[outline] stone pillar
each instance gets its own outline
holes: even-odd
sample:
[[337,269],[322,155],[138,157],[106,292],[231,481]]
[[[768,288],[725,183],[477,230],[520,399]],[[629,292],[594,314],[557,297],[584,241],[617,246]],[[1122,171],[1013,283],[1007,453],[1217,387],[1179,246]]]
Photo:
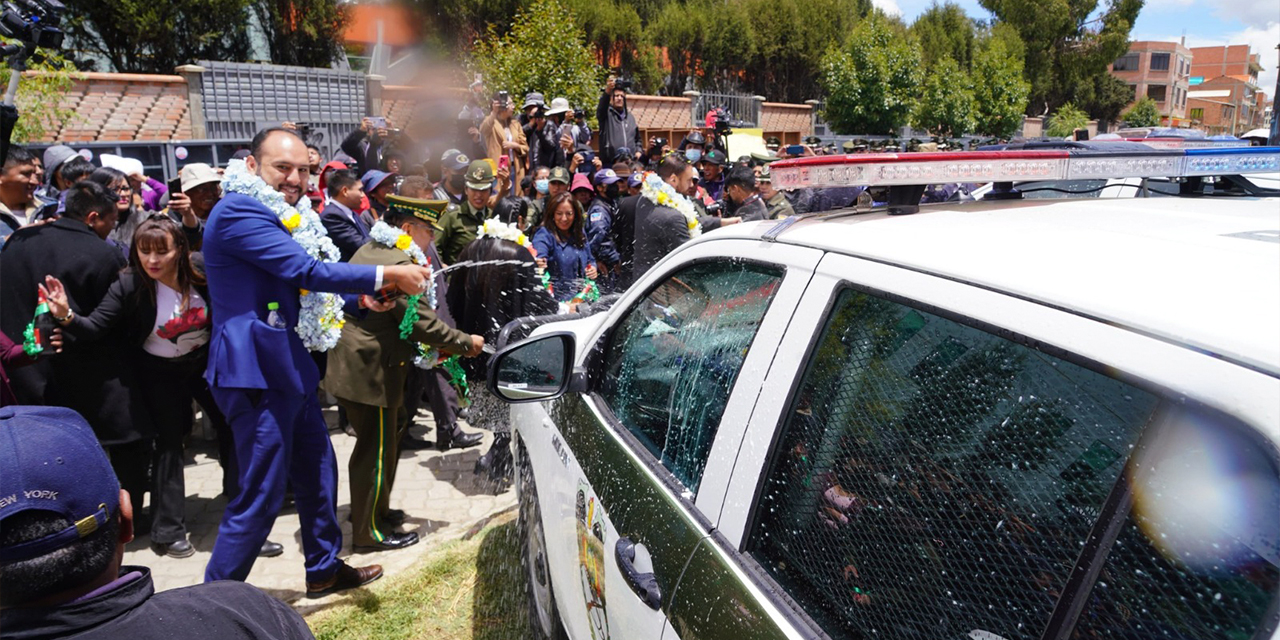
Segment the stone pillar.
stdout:
[[383,115],[383,84],[386,79],[384,76],[371,74],[366,76],[366,114],[373,116],[379,116]]
[[690,120],[692,129],[702,129],[704,124],[698,120],[698,113],[701,93],[697,91],[684,91],[682,95],[690,100]]
[[193,139],[205,139],[209,137],[206,122],[206,117],[203,102],[202,76],[206,68],[192,64],[175,67],[175,72],[186,80],[187,99],[191,126],[191,135]]
[[[821,101],[814,99],[804,101],[811,107],[811,125],[809,135],[819,136],[819,121],[821,105]],[[823,126],[823,135],[828,134]]]
[[763,104],[766,100],[765,96],[756,95],[752,96],[753,104],[753,113],[755,126],[761,128],[764,128],[763,115]]

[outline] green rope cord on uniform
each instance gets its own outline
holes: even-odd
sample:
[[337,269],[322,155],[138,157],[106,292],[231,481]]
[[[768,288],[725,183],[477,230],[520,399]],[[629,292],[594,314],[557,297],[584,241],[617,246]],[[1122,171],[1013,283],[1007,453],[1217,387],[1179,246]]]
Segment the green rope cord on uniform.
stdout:
[[413,331],[414,326],[419,319],[418,304],[422,294],[415,294],[406,298],[407,309],[399,325],[400,338],[404,340],[408,340]]
[[467,382],[466,375],[459,363],[460,357],[455,355],[443,361],[440,365],[449,376],[449,384],[454,386],[461,398],[469,401],[469,387]]

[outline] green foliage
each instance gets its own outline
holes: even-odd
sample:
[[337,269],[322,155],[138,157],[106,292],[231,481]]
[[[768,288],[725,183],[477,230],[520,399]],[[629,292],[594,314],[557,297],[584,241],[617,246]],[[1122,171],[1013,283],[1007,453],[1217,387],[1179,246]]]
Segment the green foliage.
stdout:
[[583,107],[594,105],[602,85],[602,70],[595,62],[595,51],[584,42],[585,36],[574,14],[559,0],[535,0],[518,14],[509,33],[502,37],[493,32],[478,43],[473,51],[472,64],[483,74],[490,90],[508,90],[515,97],[533,91],[542,92],[548,100],[562,96],[568,98],[571,104]]
[[927,130],[937,136],[956,137],[965,135],[973,129],[974,123],[973,112],[975,103],[971,79],[953,58],[943,56],[936,60],[931,71],[927,74],[912,117],[913,126]]
[[1132,107],[1123,115],[1123,120],[1126,126],[1133,127],[1153,127],[1159,125],[1161,114],[1155,101],[1144,95],[1134,103]]
[[960,69],[967,71],[971,67],[976,37],[976,26],[960,6],[949,1],[943,5],[938,5],[935,0],[934,4],[917,18],[909,29],[920,43],[923,64],[926,70],[932,70],[939,59],[950,58],[958,63]]
[[[12,134],[12,142],[19,143],[41,140],[49,132],[57,132],[64,126],[79,117],[74,111],[61,106],[61,99],[72,86],[78,75],[74,66],[56,50],[38,49],[27,62],[27,68],[38,73],[21,78],[15,100],[19,115]],[[7,87],[11,72],[6,59],[0,62],[0,84]],[[7,39],[0,39],[8,44],[13,43]]]
[[1133,101],[1134,91],[1128,84],[1108,73],[1095,76],[1092,82],[1084,82],[1078,88],[1075,102],[1094,118],[1102,122],[1117,122],[1125,108]]
[[63,25],[69,36],[68,40],[76,49],[105,57],[116,72],[173,74],[175,67],[199,59],[231,60],[240,61],[247,59],[250,53],[248,22],[250,0],[65,0],[67,9]]
[[253,0],[252,7],[266,38],[272,62],[276,64],[312,67],[330,67],[332,63],[340,58],[342,34],[349,20],[350,6],[344,3],[336,3],[331,0]]
[[662,68],[659,57],[659,50],[654,46],[642,46],[635,53],[630,69],[622,69],[632,79],[635,92],[646,94],[658,94],[663,87],[666,73]]
[[977,45],[972,67],[971,77],[977,80],[973,84],[974,102],[974,132],[981,135],[1004,139],[1011,138],[1021,125],[1031,86],[1023,78],[1023,46],[1016,32],[1005,25],[996,25]]
[[920,80],[920,54],[915,43],[895,32],[895,25],[880,12],[874,11],[855,28],[844,46],[832,48],[822,61],[822,82],[828,97],[825,108],[826,119],[836,133],[892,134],[909,119]]
[[1049,123],[1045,130],[1046,137],[1061,138],[1069,136],[1077,129],[1083,129],[1087,127],[1089,115],[1070,102],[1058,108],[1050,117]]
[[1025,45],[1024,76],[1032,86],[1027,113],[1033,115],[1056,110],[1060,105],[1080,100],[1079,91],[1107,72],[1107,66],[1128,49],[1129,32],[1145,0],[1110,0],[1101,14],[1094,17],[1099,4],[1098,0],[979,0],[980,4],[995,15],[998,22],[1007,24],[1016,29]]

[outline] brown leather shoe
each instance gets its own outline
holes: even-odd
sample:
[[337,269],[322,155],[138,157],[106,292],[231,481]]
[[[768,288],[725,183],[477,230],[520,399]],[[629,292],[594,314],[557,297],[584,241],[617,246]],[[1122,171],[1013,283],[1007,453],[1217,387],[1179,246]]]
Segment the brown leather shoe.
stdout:
[[332,578],[320,583],[307,583],[307,598],[318,598],[340,591],[365,585],[382,577],[384,571],[380,565],[371,565],[357,568],[340,561],[338,569]]

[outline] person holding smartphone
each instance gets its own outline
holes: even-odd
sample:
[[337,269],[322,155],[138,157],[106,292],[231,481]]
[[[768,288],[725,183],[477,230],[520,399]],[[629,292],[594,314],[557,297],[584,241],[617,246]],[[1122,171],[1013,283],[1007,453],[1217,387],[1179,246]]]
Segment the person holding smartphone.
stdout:
[[526,161],[529,151],[529,146],[521,125],[515,117],[515,105],[506,91],[500,91],[494,97],[490,114],[481,125],[480,129],[488,157],[501,169],[502,162],[501,158],[506,157],[510,174],[510,184],[519,185],[524,176]]

